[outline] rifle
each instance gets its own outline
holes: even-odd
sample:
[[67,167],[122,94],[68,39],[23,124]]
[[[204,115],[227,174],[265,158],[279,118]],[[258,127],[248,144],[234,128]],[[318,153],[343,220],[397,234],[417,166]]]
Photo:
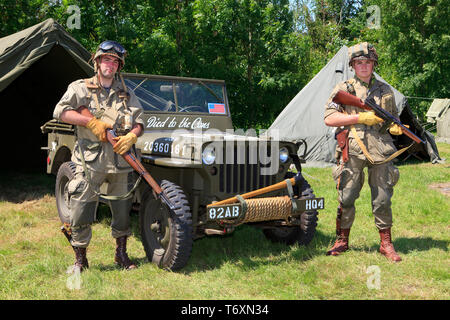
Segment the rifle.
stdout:
[[[175,207],[167,196],[163,192],[161,188],[157,182],[153,178],[138,159],[129,150],[126,153],[122,155],[125,161],[146,181],[155,192],[160,199],[169,207],[171,214],[175,208]],[[114,140],[117,136],[114,129],[106,129],[106,136],[109,143],[114,147],[116,143]],[[90,111],[84,106],[81,106],[78,110],[79,113],[90,118],[94,117]]]
[[381,107],[377,105],[373,97],[370,97],[364,100],[364,101],[357,97],[349,93],[342,90],[339,90],[333,99],[334,102],[342,104],[354,106],[365,110],[374,111],[376,115],[384,120],[385,122],[379,132],[384,132],[394,123],[398,125],[401,129],[403,133],[417,143],[425,143],[422,139],[417,136],[405,126],[395,117],[387,111]]

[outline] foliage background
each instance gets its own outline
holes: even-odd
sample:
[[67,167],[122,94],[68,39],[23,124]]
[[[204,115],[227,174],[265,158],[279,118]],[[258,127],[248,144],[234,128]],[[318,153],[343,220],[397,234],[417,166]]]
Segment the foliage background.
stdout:
[[[377,0],[146,0],[116,1],[112,0],[0,0],[0,38],[52,17],[67,29],[87,49],[93,51],[101,41],[111,38],[120,42],[130,51],[124,71],[131,72],[226,79],[235,127],[243,128],[267,128],[290,101],[344,44],[349,46],[362,41],[369,41],[375,45],[380,57],[378,73],[406,96],[444,98],[449,96],[449,78],[450,20],[448,0],[409,0],[399,1]],[[432,100],[411,98],[409,102],[418,117],[422,120]],[[71,4],[80,7],[80,29],[69,29],[66,24],[73,12],[67,10]],[[374,15],[371,6],[378,6],[380,15],[379,28],[369,28],[368,23]]]

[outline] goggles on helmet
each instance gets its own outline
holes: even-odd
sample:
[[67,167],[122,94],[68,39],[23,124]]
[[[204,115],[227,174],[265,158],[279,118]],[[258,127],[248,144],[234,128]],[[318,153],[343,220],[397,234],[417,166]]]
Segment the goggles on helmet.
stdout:
[[100,50],[105,53],[110,51],[113,50],[118,56],[122,58],[127,52],[125,48],[122,45],[115,41],[108,40],[103,42],[99,45],[98,50]]

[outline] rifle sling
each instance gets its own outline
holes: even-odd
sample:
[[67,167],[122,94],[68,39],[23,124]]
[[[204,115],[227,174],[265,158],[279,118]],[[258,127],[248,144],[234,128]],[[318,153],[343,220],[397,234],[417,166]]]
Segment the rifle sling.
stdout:
[[374,165],[383,164],[388,162],[399,156],[401,154],[410,148],[414,143],[414,142],[410,145],[399,150],[394,153],[386,159],[382,161],[374,161],[367,149],[359,137],[354,126],[355,125],[351,125],[351,131],[355,139],[362,151],[365,156],[370,163]]
[[142,174],[140,174],[132,189],[126,193],[118,196],[110,196],[102,194],[94,189],[90,175],[89,171],[87,168],[81,146],[79,142],[78,146],[83,169],[85,174],[86,180],[89,186],[96,195],[101,197],[106,200],[121,200],[129,198],[138,186],[142,178]]

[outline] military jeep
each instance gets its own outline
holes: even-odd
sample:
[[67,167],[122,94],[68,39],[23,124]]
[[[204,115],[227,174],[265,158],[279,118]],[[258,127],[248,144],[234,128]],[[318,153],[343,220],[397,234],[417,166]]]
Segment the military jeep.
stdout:
[[[291,201],[315,200],[301,209],[288,211],[287,216],[281,218],[272,214],[278,210],[277,205],[263,204],[268,215],[254,219],[243,219],[245,203],[209,208],[215,202],[273,185],[295,176],[300,177],[302,159],[297,153],[300,144],[278,141],[272,137],[257,137],[256,130],[234,130],[224,81],[203,79],[135,74],[123,74],[126,84],[138,97],[144,110],[142,117],[145,124],[145,131],[136,144],[136,151],[142,163],[176,207],[170,211],[145,182],[141,182],[135,193],[135,208],[139,213],[141,239],[148,259],[162,268],[173,270],[181,269],[188,261],[194,240],[206,236],[218,236],[231,233],[238,226],[244,223],[260,228],[268,239],[275,242],[308,244],[313,238],[317,223],[317,210],[323,208],[323,199],[316,200],[314,193],[307,181],[302,178],[293,187],[280,189],[264,194],[265,199],[278,199],[289,194]],[[74,165],[70,160],[75,142],[75,130],[74,126],[51,119],[41,127],[42,132],[48,134],[47,159],[47,173],[56,175],[55,195],[59,216],[63,222],[68,222],[68,200],[67,185],[74,174]],[[298,174],[288,171],[291,165],[296,167]]]

